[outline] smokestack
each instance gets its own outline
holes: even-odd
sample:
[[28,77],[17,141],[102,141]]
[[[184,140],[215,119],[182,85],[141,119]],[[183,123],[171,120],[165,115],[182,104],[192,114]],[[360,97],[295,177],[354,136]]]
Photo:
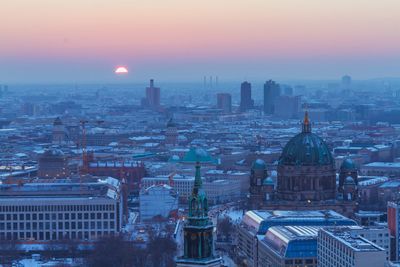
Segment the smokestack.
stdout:
[[154,85],[154,80],[152,79],[150,79],[150,87],[152,88]]

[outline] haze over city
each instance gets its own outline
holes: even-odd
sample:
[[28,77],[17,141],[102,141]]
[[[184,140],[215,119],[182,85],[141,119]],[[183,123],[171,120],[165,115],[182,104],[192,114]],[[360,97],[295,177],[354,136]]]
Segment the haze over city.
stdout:
[[3,0],[0,6],[0,267],[42,267],[46,266],[105,267],[400,267],[400,30],[400,0],[335,0],[250,0],[246,1],[120,0]]
[[221,81],[264,80],[265,75],[281,80],[296,79],[334,79],[347,72],[357,79],[365,79],[381,77],[399,77],[400,62],[400,34],[398,30],[400,3],[395,0],[371,1],[346,1],[292,0],[268,1],[263,0],[241,1],[182,1],[178,0],[160,1],[127,1],[123,0],[109,1],[104,0],[86,1],[15,0],[2,2],[0,13],[1,20],[0,29],[0,80],[11,83],[46,82],[121,82],[121,78],[113,76],[113,69],[119,65],[127,65],[131,73],[122,82],[142,82],[153,76],[163,81],[201,81],[203,75],[219,75]]

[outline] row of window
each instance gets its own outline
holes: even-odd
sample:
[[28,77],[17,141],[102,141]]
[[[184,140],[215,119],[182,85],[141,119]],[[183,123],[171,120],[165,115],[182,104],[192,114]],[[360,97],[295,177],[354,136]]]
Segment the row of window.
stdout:
[[93,204],[91,205],[32,205],[11,206],[5,205],[0,205],[0,212],[24,212],[57,211],[104,211],[108,210],[109,211],[113,211],[115,207],[115,205],[111,204]]
[[92,212],[90,213],[51,213],[53,214],[47,213],[37,213],[15,214],[0,214],[0,221],[14,221],[21,220],[19,221],[32,220],[71,220],[77,220],[75,219],[81,220],[83,219],[88,220],[89,218],[92,220],[97,219],[95,220],[108,219],[115,219],[115,213],[113,212],[107,213],[109,212]]
[[0,240],[52,240],[75,239],[94,239],[102,236],[113,235],[117,232],[112,230],[110,231],[83,231],[75,232],[77,231],[67,232],[54,232],[56,231],[50,232],[14,232],[0,233]]
[[67,229],[65,230],[73,229],[71,230],[80,229],[106,229],[111,228],[112,230],[115,226],[115,221],[89,221],[91,222],[86,221],[82,222],[80,221],[78,222],[57,222],[59,223],[54,222],[50,223],[51,222],[38,222],[40,223],[35,222],[31,223],[30,222],[22,223],[24,222],[16,223],[6,223],[0,222],[0,231],[9,230],[19,231],[20,230],[56,230],[56,229],[60,230]]

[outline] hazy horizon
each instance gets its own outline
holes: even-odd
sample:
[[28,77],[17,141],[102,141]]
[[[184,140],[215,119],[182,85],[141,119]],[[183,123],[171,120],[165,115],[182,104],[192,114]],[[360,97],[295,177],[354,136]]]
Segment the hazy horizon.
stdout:
[[[309,79],[315,80],[338,79],[346,73],[357,79],[367,79],[381,77],[400,77],[400,34],[396,26],[400,24],[400,2],[394,0],[374,1],[350,1],[341,0],[330,2],[315,0],[295,0],[266,1],[256,0],[243,2],[221,1],[186,1],[174,0],[158,2],[117,0],[112,2],[103,0],[83,1],[16,0],[3,3],[0,12],[1,21],[0,26],[0,79],[1,83],[52,82],[142,82],[152,77],[166,81],[201,81],[203,76],[219,76],[221,80],[229,81],[274,79],[278,80]],[[129,72],[128,77],[117,77],[113,71],[119,65],[128,66]]]

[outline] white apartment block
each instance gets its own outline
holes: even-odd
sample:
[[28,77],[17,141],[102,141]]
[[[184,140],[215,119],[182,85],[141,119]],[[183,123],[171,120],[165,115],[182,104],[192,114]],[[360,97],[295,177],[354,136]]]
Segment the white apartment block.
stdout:
[[318,234],[317,245],[317,259],[319,267],[378,267],[384,267],[387,261],[386,259],[387,255],[385,250],[372,242],[360,236],[356,233],[354,233],[347,227],[333,227],[329,228],[321,229]]

